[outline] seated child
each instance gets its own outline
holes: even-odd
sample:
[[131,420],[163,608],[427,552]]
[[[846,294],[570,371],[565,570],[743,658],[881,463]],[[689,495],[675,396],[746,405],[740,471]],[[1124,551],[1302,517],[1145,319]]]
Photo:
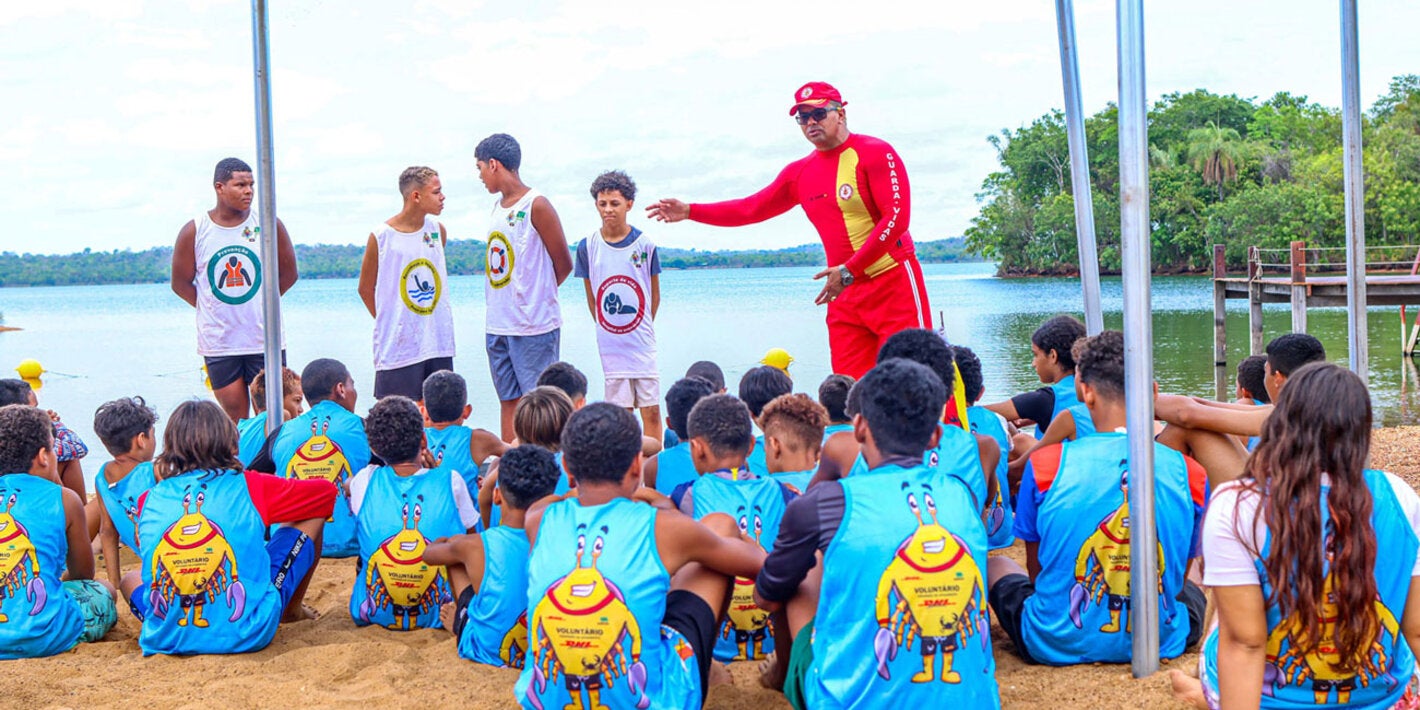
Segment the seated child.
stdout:
[[0,541],[7,547],[2,557],[12,565],[4,584],[0,586],[0,660],[50,656],[67,651],[81,642],[100,640],[117,619],[112,588],[94,578],[94,559],[88,536],[84,504],[77,493],[58,484],[53,420],[49,413],[29,405],[11,404],[0,408],[0,503],[5,507],[0,516]]
[[1071,354],[1075,341],[1086,335],[1085,326],[1072,316],[1058,315],[1046,321],[1031,335],[1032,366],[1040,380],[1046,386],[985,407],[1022,426],[1022,422],[1034,423],[1036,427],[1035,438],[1040,440],[1048,426],[1058,413],[1079,402],[1075,389],[1075,363]]
[[[538,386],[551,386],[562,390],[573,401],[574,410],[579,410],[586,405],[586,398],[588,390],[588,381],[585,375],[573,365],[566,362],[560,361],[548,366],[539,377],[537,382]],[[643,456],[652,456],[661,450],[663,442],[657,437],[643,435]],[[656,414],[659,418],[659,409]]]
[[818,391],[818,402],[827,411],[828,421],[824,431],[823,444],[827,443],[829,437],[841,432],[852,432],[851,416],[845,410],[848,394],[855,382],[854,378],[846,375],[831,374],[821,384]]
[[[1016,501],[1014,534],[1026,543],[1027,569],[1004,556],[993,557],[989,564],[991,606],[1019,656],[1031,664],[1066,665],[1096,662],[1119,663],[1131,661],[1130,597],[1129,456],[1125,425],[1123,335],[1118,331],[1107,331],[1079,342],[1074,356],[1084,402],[1101,430],[1096,434],[1036,451]],[[1173,450],[1154,443],[1155,511],[1159,550],[1159,579],[1155,582],[1160,588],[1159,640],[1162,658],[1178,657],[1199,638],[1205,602],[1202,591],[1184,576],[1195,553],[1195,535],[1202,517],[1206,476],[1200,465]]]
[[764,431],[766,464],[770,478],[785,484],[796,493],[806,491],[818,465],[820,449],[825,438],[824,432],[829,416],[823,407],[804,394],[789,394],[778,397],[765,406],[759,418]]
[[[243,419],[237,423],[240,450],[237,458],[245,465],[249,465],[259,454],[267,438],[266,426],[267,418],[265,409],[266,403],[265,370],[261,369],[254,377],[249,387],[251,402],[255,413],[251,418]],[[282,367],[283,422],[301,415],[303,396],[300,377],[290,368]]]
[[1011,547],[1014,543],[1012,507],[1004,484],[1007,479],[1007,460],[1004,454],[1010,450],[1011,440],[1009,433],[1011,426],[1002,416],[977,404],[985,390],[981,361],[970,348],[963,346],[953,346],[954,361],[962,378],[967,407],[967,419],[971,430],[974,434],[987,436],[996,442],[1002,455],[998,457],[995,473],[997,483],[996,490],[984,517],[986,524],[989,548],[993,550]]
[[697,475],[690,454],[689,436],[686,432],[686,421],[689,413],[696,403],[714,393],[713,386],[702,378],[689,376],[674,383],[666,393],[667,421],[668,427],[677,437],[677,444],[660,452],[646,462],[642,477],[647,485],[667,496],[682,484],[694,481]]
[[[138,642],[145,656],[242,653],[259,650],[270,644],[279,623],[309,618],[301,602],[320,555],[322,532],[337,500],[335,487],[329,480],[285,478],[239,469],[236,427],[216,402],[189,400],[176,407],[164,430],[163,450],[154,463],[158,483],[139,498],[136,526],[141,569],[124,575],[122,589],[135,616],[143,622]],[[277,526],[267,542],[268,527]]]
[[502,513],[502,524],[478,534],[455,535],[442,542],[430,542],[424,553],[425,563],[445,565],[457,603],[444,609],[452,615],[447,626],[456,638],[460,658],[499,667],[523,668],[528,636],[527,610],[527,560],[530,547],[524,526],[526,510],[532,503],[551,495],[558,478],[564,475],[550,451],[534,445],[522,445],[507,451],[499,460],[500,484],[493,496]]
[[[1235,403],[1242,404],[1262,405],[1271,403],[1265,384],[1267,356],[1255,355],[1246,358],[1240,362],[1237,368]],[[1260,437],[1252,436],[1245,439],[1248,452],[1254,451]]]
[[428,541],[470,532],[479,523],[479,514],[463,478],[451,469],[422,467],[421,454],[425,451],[424,418],[414,400],[392,394],[376,402],[365,418],[365,429],[372,451],[386,464],[369,466],[355,475],[349,483],[350,506],[356,522],[359,550],[357,572],[350,599],[350,614],[358,626],[377,624],[393,630],[439,627],[441,606],[453,600],[448,577],[443,568],[422,559]]
[[[517,444],[538,446],[553,452],[559,468],[563,468],[561,449],[561,437],[566,423],[574,410],[574,403],[562,390],[553,386],[539,385],[524,395],[515,408],[513,425]],[[499,525],[501,521],[501,513],[493,501],[493,492],[497,485],[497,474],[498,464],[494,461],[479,490],[478,497],[479,510],[486,527],[490,529]],[[555,491],[557,495],[565,494],[570,488],[571,476],[565,472],[556,482]]]
[[157,446],[154,428],[158,413],[140,397],[117,399],[101,405],[95,413],[93,428],[113,460],[103,465],[96,480],[96,512],[100,520],[100,541],[109,582],[115,590],[120,586],[119,542],[136,553],[138,548],[135,538],[135,523],[138,498],[156,483],[152,462]]
[[699,377],[711,385],[713,394],[725,394],[727,390],[723,371],[714,361],[702,360],[694,363],[688,368],[685,377]]
[[[78,494],[81,500],[88,500],[85,479],[80,461],[88,454],[89,448],[76,433],[63,424],[59,415],[52,410],[44,410],[53,422],[58,482]],[[19,404],[38,407],[37,394],[30,384],[20,379],[0,379],[0,406]],[[98,533],[98,518],[87,519],[88,536],[92,540]]]
[[[739,384],[738,392],[739,398],[748,408],[757,425],[764,406],[778,396],[792,392],[793,386],[791,379],[783,370],[769,365],[761,365],[746,372]],[[762,433],[754,438],[754,448],[748,459],[749,469],[760,476],[767,474],[764,450],[764,438]]]
[[796,708],[861,707],[934,708],[994,708],[999,704],[982,567],[987,563],[986,539],[978,508],[964,485],[923,461],[939,436],[948,389],[931,369],[906,359],[883,360],[858,382],[862,411],[855,419],[855,434],[860,441],[869,470],[843,479],[816,484],[788,506],[774,547],[756,581],[755,599],[763,609],[784,610],[792,640],[791,652],[776,654],[787,700]]
[[[532,506],[525,523],[532,548],[528,566],[528,659],[514,689],[519,702],[527,708],[598,707],[696,708],[703,703],[715,635],[719,628],[718,612],[728,603],[732,578],[757,575],[765,553],[759,546],[745,539],[728,515],[712,515],[699,522],[681,514],[631,500],[641,487],[640,430],[632,413],[608,403],[594,403],[572,415],[562,438],[567,468],[576,481],[577,497]],[[567,644],[566,639],[586,639],[586,644]]]
[[425,429],[428,449],[435,466],[451,469],[462,477],[469,491],[478,492],[481,482],[481,467],[488,460],[502,455],[508,447],[498,436],[484,429],[473,429],[463,424],[472,412],[468,399],[466,382],[463,377],[451,371],[443,370],[432,373],[426,378],[422,387],[423,406],[427,425]]

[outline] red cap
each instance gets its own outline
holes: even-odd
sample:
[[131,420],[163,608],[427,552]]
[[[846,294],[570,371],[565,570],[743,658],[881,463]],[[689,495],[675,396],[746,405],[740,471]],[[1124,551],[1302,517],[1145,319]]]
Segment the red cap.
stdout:
[[789,112],[791,116],[796,113],[799,106],[806,105],[817,107],[833,101],[844,106],[847,102],[843,100],[838,90],[826,82],[809,82],[798,89],[794,96],[795,101]]

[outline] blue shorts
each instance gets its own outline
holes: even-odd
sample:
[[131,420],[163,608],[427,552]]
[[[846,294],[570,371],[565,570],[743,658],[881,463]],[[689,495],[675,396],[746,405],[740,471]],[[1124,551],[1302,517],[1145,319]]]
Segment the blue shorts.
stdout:
[[[277,527],[266,546],[270,564],[271,583],[280,595],[280,610],[284,611],[301,583],[310,573],[316,563],[316,549],[310,537],[294,527]],[[147,588],[141,586],[128,597],[129,610],[141,621],[145,620],[148,610]]]
[[61,583],[63,588],[82,610],[84,621],[84,631],[79,640],[86,643],[101,640],[117,621],[116,606],[113,595],[109,588],[94,580],[68,580]]
[[526,336],[486,334],[486,348],[493,382],[499,400],[504,401],[516,400],[535,387],[542,372],[560,358],[560,329],[555,329],[546,333]]

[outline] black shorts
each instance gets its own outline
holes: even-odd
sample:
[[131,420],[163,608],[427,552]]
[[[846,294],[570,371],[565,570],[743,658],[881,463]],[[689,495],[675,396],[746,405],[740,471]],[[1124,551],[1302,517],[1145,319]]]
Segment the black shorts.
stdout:
[[684,590],[673,590],[667,596],[665,611],[662,623],[681,633],[694,652],[700,676],[701,704],[703,708],[708,686],[708,679],[717,633],[717,625],[714,613],[703,599],[692,592]]
[[422,386],[425,379],[435,372],[442,370],[453,370],[453,357],[440,357],[426,360],[403,367],[387,370],[377,370],[375,374],[374,395],[377,400],[390,395],[401,395],[416,401],[422,401]]
[[[249,387],[257,374],[265,368],[264,353],[224,356],[204,357],[207,374],[214,391],[228,386],[240,379]],[[284,349],[281,353],[282,366],[286,366],[286,354]]]
[[466,587],[458,594],[455,602],[456,606],[452,631],[455,639],[461,639],[463,630],[468,621],[469,607],[476,594],[474,589],[471,585]]

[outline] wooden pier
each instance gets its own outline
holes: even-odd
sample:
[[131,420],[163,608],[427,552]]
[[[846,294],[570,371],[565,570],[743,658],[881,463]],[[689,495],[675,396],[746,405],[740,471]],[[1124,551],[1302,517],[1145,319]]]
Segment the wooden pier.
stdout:
[[[1246,276],[1227,276],[1223,245],[1213,245],[1215,387],[1219,401],[1228,400],[1232,378],[1227,365],[1225,310],[1227,299],[1246,299],[1249,303],[1250,354],[1263,354],[1265,346],[1262,307],[1264,303],[1289,303],[1291,307],[1291,332],[1306,332],[1308,307],[1345,307],[1347,303],[1347,280],[1344,274],[1345,263],[1325,261],[1327,253],[1344,260],[1344,248],[1306,248],[1305,242],[1293,241],[1288,249],[1264,249],[1249,246]],[[1413,354],[1420,331],[1420,312],[1407,334],[1406,307],[1420,305],[1420,249],[1414,246],[1380,246],[1367,248],[1379,257],[1377,261],[1368,261],[1366,267],[1366,306],[1399,306],[1401,315],[1400,346],[1406,356]],[[1414,251],[1414,258],[1402,259],[1398,256]],[[1335,274],[1338,266],[1342,274]]]

